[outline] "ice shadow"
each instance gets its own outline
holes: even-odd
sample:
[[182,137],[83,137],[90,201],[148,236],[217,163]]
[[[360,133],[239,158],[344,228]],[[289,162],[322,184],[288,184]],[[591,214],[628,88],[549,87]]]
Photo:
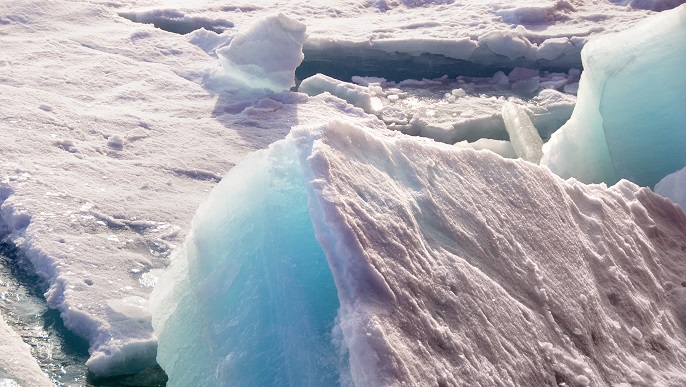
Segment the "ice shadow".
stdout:
[[256,150],[266,148],[272,143],[286,137],[292,127],[299,124],[298,110],[300,104],[307,102],[308,97],[303,94],[289,91],[275,92],[264,90],[245,90],[217,87],[216,82],[207,79],[203,81],[203,86],[217,99],[211,114],[224,127],[236,133],[245,143],[249,147]]

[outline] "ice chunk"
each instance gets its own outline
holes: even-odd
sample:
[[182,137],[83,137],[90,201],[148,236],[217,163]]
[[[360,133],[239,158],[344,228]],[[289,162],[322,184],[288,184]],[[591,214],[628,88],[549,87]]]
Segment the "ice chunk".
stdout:
[[479,37],[479,44],[483,44],[494,53],[505,56],[512,60],[523,57],[535,57],[536,47],[531,44],[529,40],[518,31],[492,31]]
[[668,198],[680,206],[686,211],[686,167],[676,172],[668,175],[658,182],[655,187],[655,192],[663,196]]
[[[159,361],[170,375],[170,385],[263,385],[268,384],[331,385],[351,378],[355,385],[459,385],[466,380],[475,385],[601,384],[606,380],[622,380],[643,369],[654,383],[686,384],[686,367],[678,360],[686,356],[683,327],[685,294],[676,284],[686,277],[683,255],[686,237],[686,215],[647,189],[624,180],[612,188],[564,180],[534,164],[385,131],[373,130],[333,121],[320,127],[296,127],[287,138],[248,158],[223,179],[197,213],[191,235],[155,291],[155,328],[160,340]],[[338,356],[330,334],[338,307],[338,327],[349,355],[349,370],[337,364]],[[652,355],[657,361],[641,366]]]
[[[388,136],[343,123],[333,123],[318,129],[318,133],[300,127],[291,133],[307,156],[303,165],[311,188],[310,209],[318,238],[326,254],[338,288],[341,306],[340,323],[350,354],[351,374],[356,385],[588,385],[602,385],[606,380],[629,381],[636,371],[651,368],[646,377],[652,384],[686,384],[686,367],[679,359],[686,354],[682,307],[686,300],[673,281],[681,282],[686,274],[682,249],[686,247],[686,213],[675,213],[667,203],[649,190],[626,181],[610,188],[563,180],[539,166],[516,160],[506,160],[490,153],[465,150],[402,136]],[[656,359],[647,367],[640,366],[645,358]],[[643,335],[629,333],[633,326]]]
[[308,210],[306,185],[293,142],[282,141],[263,151],[251,155],[240,165],[232,169],[216,187],[195,215],[191,234],[174,258],[171,269],[161,279],[152,296],[155,309],[153,324],[159,339],[158,361],[168,374],[170,386],[233,385],[283,385],[316,386],[336,385],[339,380],[339,355],[332,336],[338,303],[334,282],[325,257],[315,238]]
[[543,155],[542,150],[543,142],[538,132],[526,111],[511,102],[504,102],[502,109],[502,116],[513,147],[518,157],[533,163],[538,163]]
[[536,54],[537,59],[553,60],[556,59],[566,52],[574,52],[575,49],[567,37],[563,37],[559,38],[551,38],[544,41],[538,48]]
[[357,107],[359,107],[369,113],[374,113],[383,109],[383,105],[380,99],[374,96],[370,93],[369,88],[335,79],[322,74],[317,74],[302,81],[299,87],[298,91],[305,93],[312,96],[327,92],[340,98]]
[[593,39],[583,50],[584,73],[579,84],[577,105],[571,118],[551,139],[545,148],[542,163],[562,177],[574,177],[586,182],[605,182],[611,184],[622,178],[626,178],[640,185],[652,186],[662,178],[686,165],[686,88],[686,38],[686,4],[678,8],[652,16],[640,24],[626,31]]
[[283,91],[295,86],[295,70],[305,57],[301,49],[306,38],[305,25],[282,14],[261,19],[250,27],[247,31],[239,33],[228,46],[215,50],[222,64],[224,81],[234,86],[251,89],[268,89],[274,91]]

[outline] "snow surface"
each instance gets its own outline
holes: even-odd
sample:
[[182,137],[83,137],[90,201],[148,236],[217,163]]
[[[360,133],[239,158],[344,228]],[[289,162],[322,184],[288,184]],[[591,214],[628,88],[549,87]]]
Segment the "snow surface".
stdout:
[[[350,376],[355,385],[591,385],[652,384],[678,387],[686,383],[686,327],[683,253],[686,249],[686,213],[648,189],[623,181],[610,188],[561,179],[546,169],[520,160],[506,160],[490,152],[460,149],[394,133],[334,122],[318,127],[296,127],[287,138],[250,157],[227,175],[196,215],[193,231],[159,288],[155,326],[160,338],[160,364],[171,371],[169,385],[184,385],[200,380],[183,378],[198,368],[206,384],[269,384],[291,379],[278,377],[281,363],[258,361],[262,372],[245,374],[241,359],[258,357],[291,359],[292,346],[277,343],[264,349],[253,329],[271,335],[270,324],[282,314],[308,320],[323,317],[319,312],[301,308],[321,298],[319,292],[293,296],[281,287],[297,274],[298,266],[314,265],[322,253],[305,246],[293,256],[268,246],[292,239],[291,232],[314,233],[325,254],[341,301],[337,322],[349,354]],[[225,335],[235,329],[253,345],[228,346]],[[244,293],[259,280],[272,284],[271,291]],[[271,313],[254,313],[245,303],[249,298],[251,305],[270,305]],[[286,223],[269,215],[287,202]],[[319,346],[295,346],[326,360]],[[280,334],[293,344],[290,323],[283,324]],[[292,268],[275,270],[288,261]],[[340,380],[347,380],[347,370],[342,370]],[[210,359],[192,354],[211,353]],[[311,378],[320,370],[307,369]]]
[[686,75],[684,71],[686,64],[686,5],[649,18],[639,25],[625,31],[595,39],[583,50],[584,69],[578,93],[578,101],[571,118],[546,144],[542,163],[561,176],[577,178],[585,182],[604,182],[611,184],[624,177],[640,185],[653,186],[665,176],[686,166],[686,92]]
[[[250,153],[284,137],[295,124],[320,124],[334,118],[380,129],[385,126],[451,143],[468,140],[470,147],[488,147],[510,156],[506,133],[500,112],[505,99],[524,107],[544,140],[570,116],[578,79],[579,51],[591,37],[628,28],[654,12],[638,8],[667,9],[683,1],[577,2],[480,0],[466,3],[443,1],[288,1],[257,0],[241,4],[215,0],[90,0],[15,0],[0,2],[0,177],[0,237],[7,237],[31,260],[37,273],[48,283],[47,302],[59,311],[67,327],[89,341],[91,357],[87,364],[97,377],[134,373],[154,364],[156,343],[146,300],[172,250],[186,237],[194,211],[223,174]],[[235,90],[211,75],[224,70],[218,57],[256,24],[294,32],[295,44],[286,52],[293,62],[280,68],[290,74],[301,42],[307,64],[343,63],[355,75],[368,76],[365,65],[386,71],[409,58],[407,73],[419,73],[433,63],[443,62],[461,71],[473,71],[481,77],[428,80],[371,81],[364,87],[384,104],[379,120],[327,93],[311,98],[302,93]],[[277,23],[280,11],[299,23]],[[457,103],[457,110],[449,113],[440,106]],[[300,23],[306,25],[309,37],[304,42]],[[257,61],[262,66],[277,61]]]

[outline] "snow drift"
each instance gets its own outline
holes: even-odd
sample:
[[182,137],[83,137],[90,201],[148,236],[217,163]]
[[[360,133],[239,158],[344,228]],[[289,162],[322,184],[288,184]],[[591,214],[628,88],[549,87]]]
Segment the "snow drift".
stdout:
[[[203,382],[222,384],[295,383],[293,378],[278,379],[284,362],[252,362],[260,357],[288,359],[299,373],[298,385],[351,378],[355,385],[550,385],[606,385],[654,383],[677,387],[686,383],[686,325],[683,253],[686,249],[686,214],[649,190],[624,181],[611,188],[562,180],[546,169],[520,160],[507,160],[487,151],[464,150],[394,133],[374,131],[337,121],[323,126],[294,128],[288,138],[251,157],[224,178],[195,217],[192,235],[155,293],[156,305],[153,324],[160,339],[158,361],[170,375],[170,385],[188,385],[183,372],[204,374]],[[343,350],[349,350],[349,369],[335,366],[334,338],[328,333],[336,320],[332,311],[337,307]],[[333,275],[339,302],[329,298],[329,274]],[[281,337],[274,345],[263,345],[278,326]],[[330,300],[318,308],[308,306],[323,299]],[[305,266],[317,275],[299,275]],[[323,249],[328,265],[321,264]]]
[[562,177],[575,177],[586,182],[605,182],[611,184],[624,177],[642,186],[653,186],[664,176],[686,166],[686,92],[686,74],[686,39],[686,4],[651,17],[640,24],[628,30],[594,39],[585,46],[582,55],[585,70],[580,81],[577,104],[570,120],[554,135],[546,146],[542,163]]

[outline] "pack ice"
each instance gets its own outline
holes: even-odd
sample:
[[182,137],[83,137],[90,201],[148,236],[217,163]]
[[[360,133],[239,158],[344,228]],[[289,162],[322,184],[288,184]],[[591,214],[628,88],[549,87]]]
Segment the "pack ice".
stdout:
[[612,385],[650,383],[675,386],[686,384],[686,313],[686,264],[686,214],[666,199],[624,180],[611,188],[563,180],[546,169],[521,160],[508,160],[486,151],[464,150],[398,134],[334,122],[323,126],[295,128],[287,138],[250,157],[222,180],[195,216],[192,233],[153,295],[156,305],[153,324],[159,337],[158,361],[170,376],[170,384],[262,385],[267,384],[316,385],[337,380],[362,385],[533,385]]

